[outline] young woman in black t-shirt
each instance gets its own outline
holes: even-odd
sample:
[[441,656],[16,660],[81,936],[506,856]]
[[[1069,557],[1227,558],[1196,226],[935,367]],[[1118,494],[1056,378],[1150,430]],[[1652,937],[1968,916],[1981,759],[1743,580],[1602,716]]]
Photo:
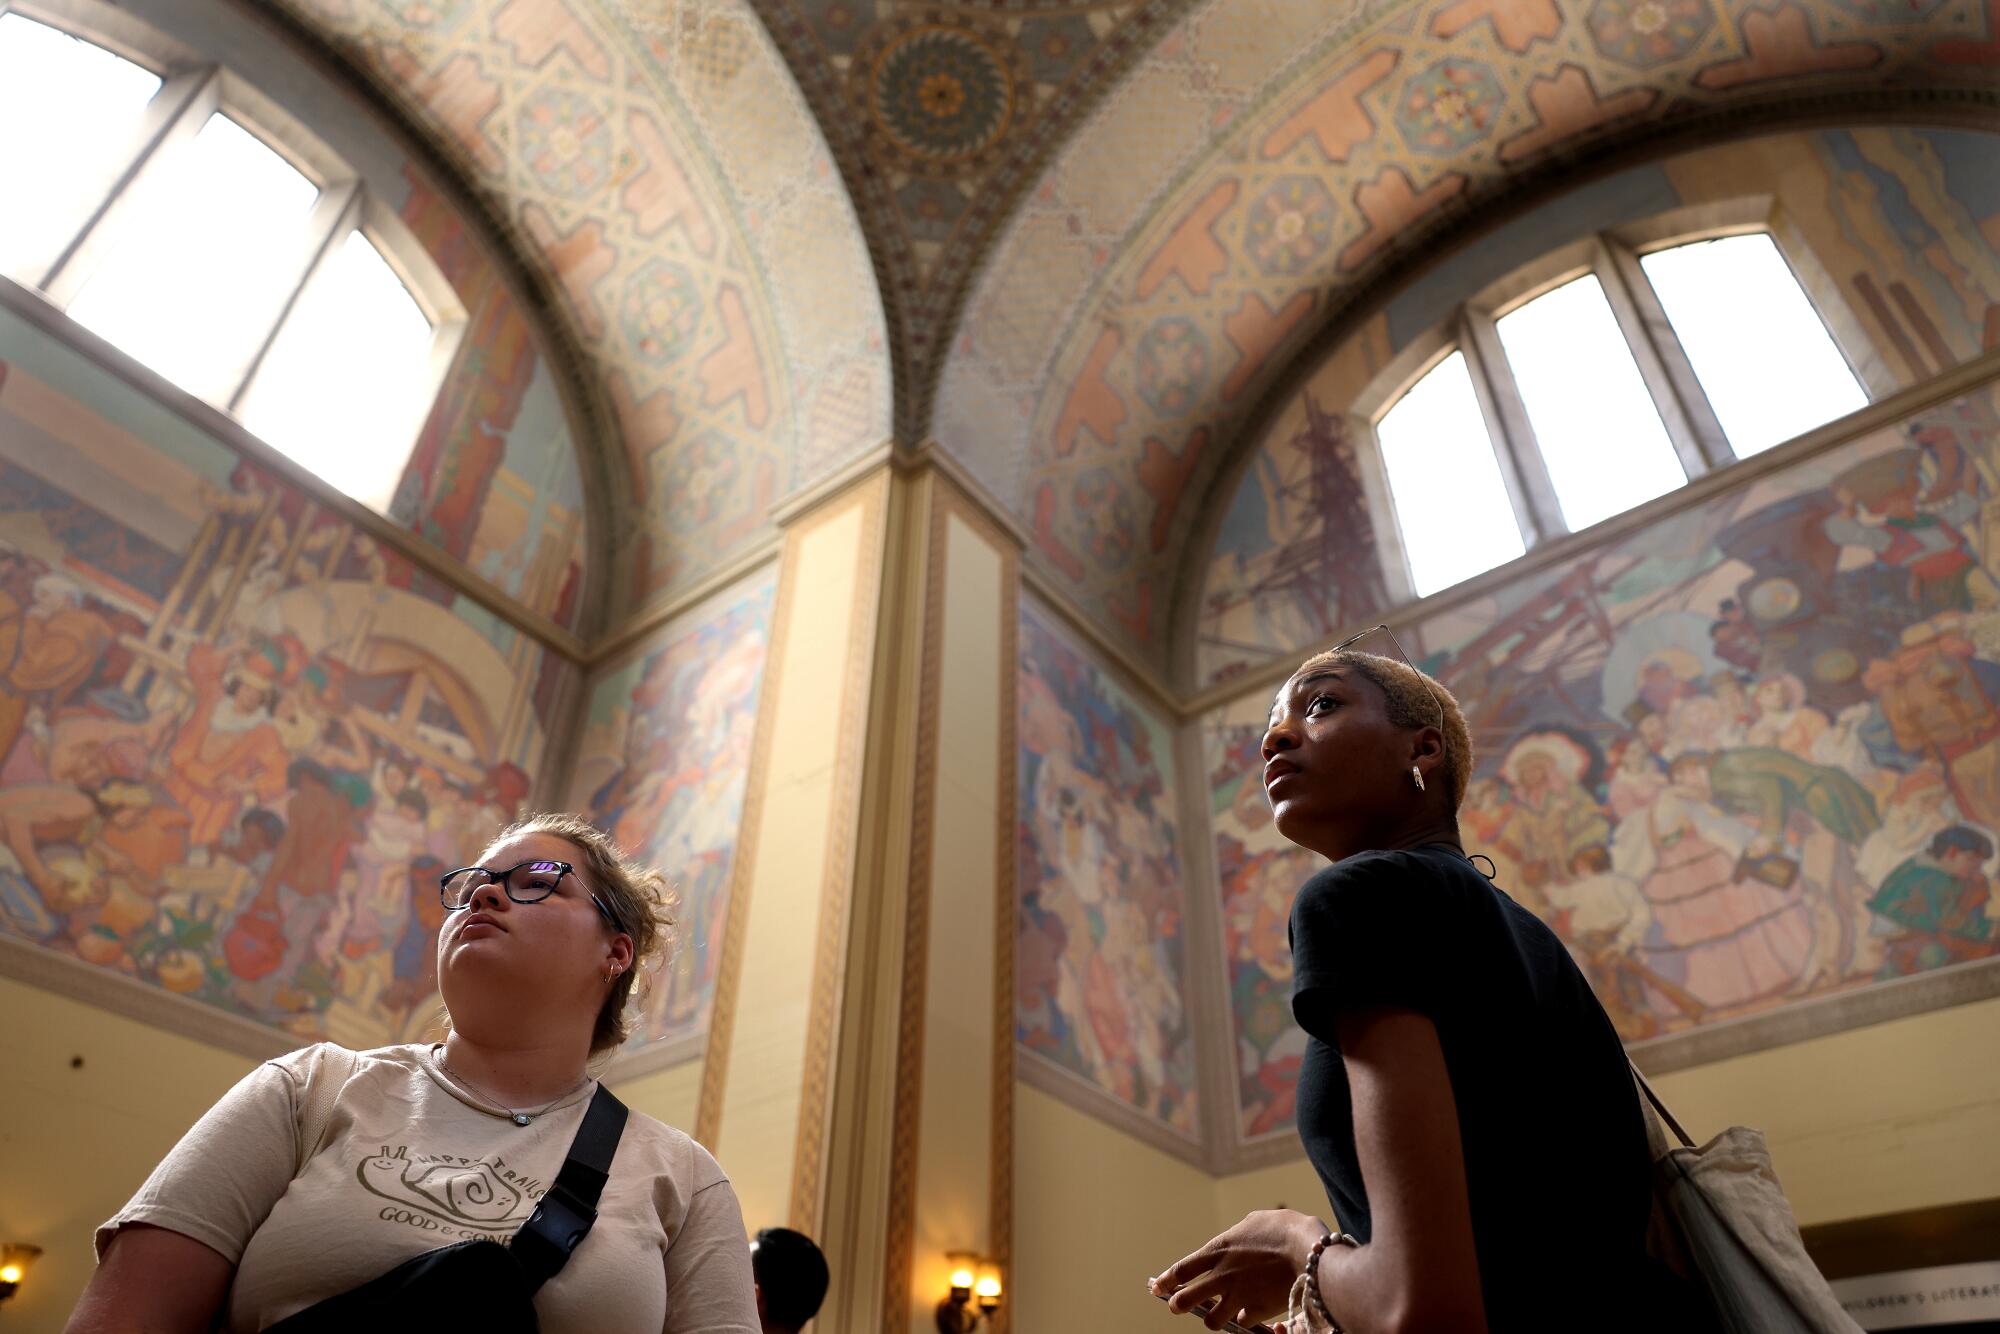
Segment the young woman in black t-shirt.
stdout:
[[1303,886],[1293,906],[1294,1015],[1308,1038],[1297,1094],[1299,1132],[1344,1235],[1333,1240],[1321,1220],[1292,1210],[1257,1211],[1151,1280],[1176,1313],[1209,1307],[1208,1325],[1278,1319],[1310,1261],[1321,1310],[1351,1334],[1650,1328],[1666,1315],[1661,1285],[1643,1251],[1651,1194],[1644,1125],[1619,1039],[1565,948],[1547,926],[1500,891],[1465,857],[1456,817],[1473,764],[1469,732],[1454,698],[1407,663],[1341,648],[1308,660],[1277,694],[1262,747],[1265,787],[1281,834],[1332,862]]

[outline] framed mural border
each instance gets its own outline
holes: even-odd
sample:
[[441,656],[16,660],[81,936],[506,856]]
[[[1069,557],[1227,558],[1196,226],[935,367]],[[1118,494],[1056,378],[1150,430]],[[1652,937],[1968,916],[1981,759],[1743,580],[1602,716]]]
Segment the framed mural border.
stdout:
[[0,976],[112,1013],[173,1035],[254,1060],[264,1060],[312,1045],[315,1040],[221,1010],[207,1003],[167,991],[139,979],[50,951],[37,943],[0,934]]
[[1015,1048],[1015,1068],[1018,1079],[1074,1109],[1156,1149],[1210,1174],[1214,1165],[1200,1137],[1183,1136],[1131,1104],[1120,1101],[1091,1082],[1033,1050],[1021,1048],[1017,1040],[1010,1044]]
[[1684,1032],[1627,1044],[1630,1059],[1647,1075],[1660,1075],[2000,996],[2000,957],[1962,963],[1887,981],[1859,983],[1843,992],[1793,1002],[1766,1013],[1712,1023]]

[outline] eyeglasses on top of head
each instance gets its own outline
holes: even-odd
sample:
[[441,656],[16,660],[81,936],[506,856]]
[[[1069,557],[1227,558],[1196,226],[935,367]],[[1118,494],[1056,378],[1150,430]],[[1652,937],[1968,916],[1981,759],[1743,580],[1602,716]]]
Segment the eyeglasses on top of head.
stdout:
[[1328,652],[1339,653],[1372,634],[1383,633],[1387,635],[1398,656],[1404,664],[1417,674],[1420,682],[1438,710],[1437,727],[1441,734],[1447,735],[1445,724],[1445,712],[1441,699],[1432,688],[1426,675],[1416,667],[1402,647],[1394,632],[1387,624],[1383,623],[1363,630],[1333,646]]
[[[522,862],[504,870],[479,866],[457,868],[440,877],[440,900],[447,912],[467,909],[478,890],[496,884],[513,903],[528,905],[538,903],[555,893],[563,876],[573,874],[575,868],[568,862],[539,859]],[[629,933],[619,917],[595,891],[586,891],[592,903],[614,930]]]

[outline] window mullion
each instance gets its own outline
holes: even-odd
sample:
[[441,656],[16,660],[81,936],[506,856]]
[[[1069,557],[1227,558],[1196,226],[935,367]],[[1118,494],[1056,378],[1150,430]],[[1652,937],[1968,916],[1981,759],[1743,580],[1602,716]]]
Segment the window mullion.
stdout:
[[233,412],[239,408],[257,371],[310,280],[333,253],[341,239],[360,225],[364,198],[357,183],[352,181],[322,189],[305,224],[310,240],[304,248],[295,281],[270,326],[239,370],[220,380],[228,389],[220,401]]
[[1683,348],[1634,253],[1617,242],[1599,238],[1594,263],[1609,302],[1655,404],[1679,460],[1690,479],[1735,460],[1727,438]]
[[1492,319],[1489,313],[1468,307],[1460,311],[1460,343],[1466,355],[1474,390],[1498,454],[1500,470],[1525,545],[1530,549],[1567,531],[1553,483],[1542,459],[1521,396],[1511,374]]
[[161,161],[163,150],[192,138],[219,104],[220,72],[213,66],[171,75],[148,105],[134,138],[135,148],[126,165],[64,250],[55,256],[42,274],[41,288],[55,306],[66,309],[90,274],[93,254],[116,230],[110,224],[129,204],[141,179]]

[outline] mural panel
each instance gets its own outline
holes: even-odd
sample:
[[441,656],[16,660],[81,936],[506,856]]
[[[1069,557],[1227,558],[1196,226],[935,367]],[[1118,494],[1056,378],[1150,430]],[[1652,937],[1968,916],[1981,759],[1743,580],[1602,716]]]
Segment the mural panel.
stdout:
[[436,878],[466,860],[527,798],[568,667],[471,604],[429,584],[404,560],[107,374],[8,316],[0,316],[0,932],[87,967],[137,980],[298,1037],[364,1047],[410,1037],[435,1014]]
[[406,168],[407,196],[399,213],[440,267],[467,310],[467,329],[390,505],[389,514],[525,604],[574,630],[579,609],[585,552],[583,495],[576,450],[556,387],[531,326],[492,262],[455,211]]
[[[2000,954],[2000,904],[1991,893],[2000,808],[2000,389],[1991,386],[1702,504],[1404,632],[1404,643],[1463,701],[1479,755],[1461,821],[1467,848],[1493,857],[1501,887],[1548,922],[1569,945],[1625,1039],[1659,1037]],[[1256,756],[1247,734],[1262,694],[1213,715],[1208,727],[1217,865],[1233,915],[1228,945],[1244,1064],[1282,1082],[1283,1043],[1256,1044],[1270,1021],[1265,995],[1286,970],[1268,933],[1258,937],[1256,858],[1271,843],[1250,793]],[[1246,1075],[1240,1110],[1245,1127],[1276,1128],[1278,1103]]]
[[1222,904],[1222,947],[1231,1002],[1233,1075],[1237,1098],[1238,1136],[1242,1141],[1290,1132],[1295,1123],[1294,1094],[1306,1037],[1292,1020],[1289,924],[1292,900],[1303,882],[1326,862],[1286,840],[1276,830],[1262,782],[1261,740],[1267,725],[1270,699],[1261,694],[1235,701],[1204,718],[1202,736],[1217,882]]
[[1171,734],[1044,616],[1023,605],[1019,645],[1018,914],[1016,1031],[1019,1048],[1191,1141],[1198,1135],[1194,1042],[1186,1006],[1185,910]]
[[643,647],[597,680],[592,687],[584,737],[571,784],[570,808],[586,811],[625,848],[665,871],[675,888],[678,949],[665,975],[653,980],[633,1046],[705,1033],[730,897],[730,881],[750,762],[775,592],[775,575],[766,573],[674,622]]

